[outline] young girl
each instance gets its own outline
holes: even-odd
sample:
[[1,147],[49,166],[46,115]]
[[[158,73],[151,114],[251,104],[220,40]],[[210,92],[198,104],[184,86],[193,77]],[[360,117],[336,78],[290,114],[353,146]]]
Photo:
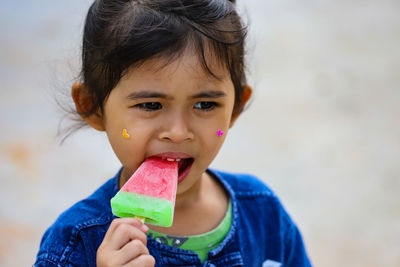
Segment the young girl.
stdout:
[[[122,167],[117,174],[86,199],[79,202],[62,214],[43,236],[35,266],[268,266],[310,266],[300,233],[274,193],[256,177],[250,175],[226,173],[208,168],[220,149],[230,129],[250,98],[252,90],[246,83],[244,68],[244,42],[246,31],[235,9],[234,1],[222,0],[96,0],[89,9],[84,27],[82,62],[82,82],[76,82],[72,87],[72,96],[78,113],[85,123],[97,130],[105,132]],[[147,225],[134,218],[117,218],[111,214],[110,200],[141,164],[150,157],[179,162],[179,174],[173,225],[169,228]]]

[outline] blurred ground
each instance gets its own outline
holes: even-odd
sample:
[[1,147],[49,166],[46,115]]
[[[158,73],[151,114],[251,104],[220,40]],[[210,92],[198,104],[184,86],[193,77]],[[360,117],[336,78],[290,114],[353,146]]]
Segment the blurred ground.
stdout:
[[[400,104],[400,2],[395,0],[373,1],[347,0],[269,1],[243,0],[239,2],[241,12],[250,20],[249,61],[249,81],[255,85],[256,90],[252,105],[238,121],[213,166],[224,170],[250,172],[263,178],[281,197],[288,210],[301,229],[310,255],[315,266],[382,266],[391,267],[400,266],[400,126],[399,122]],[[103,135],[90,130],[79,131],[61,146],[55,136],[62,113],[55,103],[56,91],[68,90],[79,71],[80,38],[85,14],[90,1],[75,0],[63,1],[40,0],[34,1],[4,0],[0,6],[0,126],[0,266],[27,266],[33,264],[42,233],[63,210],[87,195],[115,173],[119,165]]]

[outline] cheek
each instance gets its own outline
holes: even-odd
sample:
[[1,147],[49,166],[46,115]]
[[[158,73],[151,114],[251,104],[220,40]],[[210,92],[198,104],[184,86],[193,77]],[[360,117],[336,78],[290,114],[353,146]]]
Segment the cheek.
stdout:
[[125,119],[124,123],[125,127],[129,133],[130,137],[129,142],[133,145],[138,145],[138,143],[142,143],[147,144],[150,139],[154,137],[155,133],[155,130],[158,129],[157,124],[157,122],[153,120],[139,119],[132,116]]
[[202,138],[202,149],[206,150],[210,155],[214,155],[217,153],[224,142],[229,128],[229,120],[226,116],[222,116],[208,123],[199,123],[200,127],[198,127],[197,132]]
[[133,173],[142,162],[145,156],[146,152],[145,146],[146,142],[142,139],[138,133],[132,130],[132,128],[126,127],[127,131],[129,135],[129,139],[123,137],[122,134],[118,134],[112,142],[110,141],[115,154],[123,166],[125,168]]
[[117,118],[121,119],[110,121],[107,126],[106,130],[109,141],[116,155],[125,168],[134,169],[138,166],[137,165],[141,163],[144,157],[146,152],[145,148],[151,135],[151,131],[148,126],[148,124],[143,124],[130,118],[126,115],[125,117],[120,114]]

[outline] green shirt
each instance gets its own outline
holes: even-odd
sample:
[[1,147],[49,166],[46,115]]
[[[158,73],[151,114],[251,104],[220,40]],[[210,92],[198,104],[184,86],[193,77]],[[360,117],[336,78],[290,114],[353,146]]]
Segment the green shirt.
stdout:
[[206,260],[208,252],[209,252],[219,246],[229,231],[232,221],[232,205],[230,200],[228,207],[225,217],[217,227],[209,232],[203,234],[190,236],[174,236],[168,235],[150,230],[148,231],[148,235],[153,238],[157,241],[165,244],[183,249],[192,251],[198,254],[198,255],[203,263]]

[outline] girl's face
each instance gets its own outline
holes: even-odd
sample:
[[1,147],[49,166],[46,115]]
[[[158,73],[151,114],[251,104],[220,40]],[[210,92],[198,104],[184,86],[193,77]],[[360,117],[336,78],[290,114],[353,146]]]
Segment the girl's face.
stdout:
[[[125,75],[111,92],[104,105],[104,115],[103,119],[104,127],[112,147],[124,167],[120,179],[123,184],[134,172],[145,159],[152,156],[179,160],[179,181],[177,194],[182,194],[194,185],[204,174],[206,170],[217,154],[233,121],[232,114],[235,96],[234,88],[228,71],[216,62],[209,62],[213,72],[222,79],[218,80],[204,71],[196,55],[186,51],[178,59],[167,64],[162,59],[155,59],[147,61],[138,67],[134,67]],[[222,136],[218,136],[218,130],[224,132]],[[123,134],[124,128],[129,136]]]

